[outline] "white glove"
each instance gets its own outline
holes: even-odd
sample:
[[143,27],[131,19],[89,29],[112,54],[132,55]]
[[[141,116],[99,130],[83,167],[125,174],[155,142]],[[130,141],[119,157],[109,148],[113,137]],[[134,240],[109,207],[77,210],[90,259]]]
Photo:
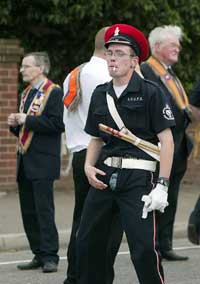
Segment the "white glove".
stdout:
[[142,218],[145,219],[147,218],[148,214],[149,210],[148,212],[148,207],[151,203],[152,201],[150,196],[148,195],[143,195],[141,200],[145,203],[143,209]]
[[142,219],[143,218],[147,218],[148,212],[150,212],[154,210],[158,210],[163,213],[167,205],[168,207],[168,203],[167,201],[168,195],[167,190],[168,190],[167,186],[157,183],[156,187],[151,191],[149,195],[143,195],[142,197],[142,201],[145,202],[143,209]]

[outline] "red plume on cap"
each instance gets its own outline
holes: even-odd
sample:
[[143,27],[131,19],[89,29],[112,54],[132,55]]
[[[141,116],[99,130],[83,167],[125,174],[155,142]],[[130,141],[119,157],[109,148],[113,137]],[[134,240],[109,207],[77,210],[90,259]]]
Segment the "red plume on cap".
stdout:
[[107,47],[112,43],[119,44],[123,44],[131,46],[140,60],[140,62],[145,60],[147,58],[149,51],[149,45],[147,40],[143,33],[141,31],[130,25],[124,24],[115,24],[111,26],[107,29],[107,30],[104,37],[105,43],[105,47]]

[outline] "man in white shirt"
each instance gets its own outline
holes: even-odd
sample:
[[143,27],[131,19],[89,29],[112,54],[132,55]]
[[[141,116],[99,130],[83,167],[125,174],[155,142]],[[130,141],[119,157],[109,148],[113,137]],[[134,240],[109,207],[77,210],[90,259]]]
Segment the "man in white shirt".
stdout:
[[[73,219],[72,230],[67,253],[68,262],[67,277],[64,282],[64,284],[76,284],[76,253],[76,235],[80,222],[84,204],[90,185],[84,171],[84,166],[87,148],[90,141],[90,137],[84,130],[91,96],[96,86],[111,80],[108,70],[105,58],[104,35],[107,28],[102,28],[97,33],[95,37],[95,47],[93,55],[89,62],[83,64],[74,69],[66,78],[64,82],[64,99],[63,99],[65,106],[63,119],[65,126],[66,139],[67,147],[73,155],[72,163],[75,194],[75,205]],[[113,282],[114,274],[113,265],[122,237],[122,230],[117,217],[113,222],[113,233],[114,239],[112,238],[108,246],[108,255],[107,259],[108,263],[108,276],[107,283],[109,284]]]

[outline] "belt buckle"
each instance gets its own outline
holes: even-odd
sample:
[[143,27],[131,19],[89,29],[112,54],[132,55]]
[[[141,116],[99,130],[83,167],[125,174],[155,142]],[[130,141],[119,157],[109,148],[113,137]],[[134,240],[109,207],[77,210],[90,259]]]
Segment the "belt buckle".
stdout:
[[111,166],[114,167],[118,168],[122,168],[122,157],[112,157],[111,160]]

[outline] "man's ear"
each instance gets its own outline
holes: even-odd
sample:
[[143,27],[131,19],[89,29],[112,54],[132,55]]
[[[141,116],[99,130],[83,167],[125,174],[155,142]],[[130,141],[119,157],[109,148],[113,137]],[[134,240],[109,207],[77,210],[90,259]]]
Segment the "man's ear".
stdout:
[[135,68],[139,63],[139,57],[138,56],[134,56],[132,59],[132,66],[130,67]]
[[40,65],[39,67],[42,75],[43,73],[44,75],[44,65]]
[[154,46],[154,50],[160,50],[161,46],[161,43],[160,42],[156,42]]

